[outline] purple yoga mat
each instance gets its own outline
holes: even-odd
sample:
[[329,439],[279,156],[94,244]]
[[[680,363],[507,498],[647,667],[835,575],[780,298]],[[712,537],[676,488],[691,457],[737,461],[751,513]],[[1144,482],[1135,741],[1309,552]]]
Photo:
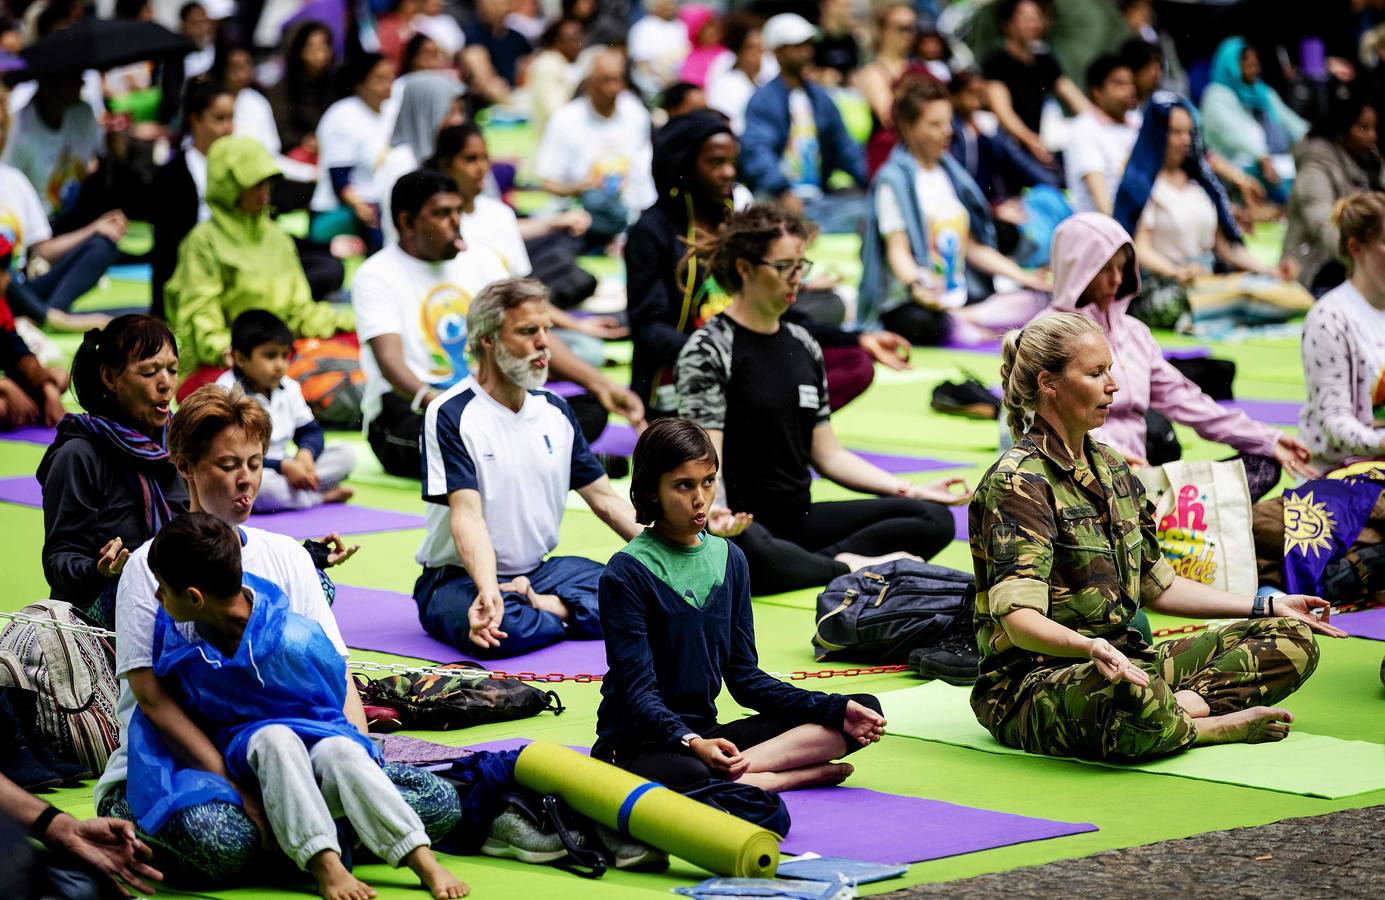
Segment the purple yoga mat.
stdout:
[[1166,360],[1179,359],[1190,359],[1205,358],[1211,355],[1211,351],[1205,347],[1187,347],[1183,348],[1163,349],[1163,355]]
[[1331,616],[1331,623],[1338,626],[1354,637],[1366,638],[1385,642],[1385,607]]
[[782,845],[782,853],[797,855],[808,851],[889,865],[914,863],[999,847],[1099,830],[1092,824],[1054,821],[967,807],[939,801],[884,793],[858,788],[832,787],[783,792],[792,820],[791,832]]
[[[502,752],[522,749],[534,741],[526,737],[518,737],[468,745],[466,749],[473,752]],[[590,755],[590,747],[575,745],[566,745],[570,748],[584,755]]]
[[459,747],[453,747],[403,735],[389,734],[383,736],[383,753],[385,761],[415,765],[424,765],[446,762],[468,755],[469,750]]
[[969,537],[968,530],[968,505],[949,506],[948,508],[954,520],[954,539],[962,541],[968,541]]
[[632,456],[637,437],[633,428],[627,425],[609,424],[598,438],[592,445],[592,450],[599,454],[609,454],[615,456],[627,457]]
[[584,392],[582,387],[572,382],[564,381],[549,381],[544,386],[544,388],[565,399],[573,397]]
[[247,523],[252,526],[298,539],[317,538],[335,532],[347,535],[362,534],[424,527],[425,521],[422,516],[344,504],[330,504],[303,510],[286,511],[251,516]]
[[477,662],[490,669],[513,673],[558,674],[571,675],[584,674],[601,675],[607,671],[604,641],[564,641],[530,653],[506,658],[483,660],[428,636],[419,624],[416,604],[411,597],[393,592],[338,584],[333,611],[345,643],[352,648],[377,651],[439,662],[466,660]]
[[1301,403],[1289,401],[1280,401],[1244,399],[1240,400],[1221,401],[1223,405],[1243,411],[1252,419],[1265,424],[1298,426],[1299,422],[1299,414]]
[[11,431],[0,433],[0,439],[4,440],[30,443],[45,446],[52,444],[56,436],[56,429],[43,426],[30,425],[15,429]]
[[865,460],[872,463],[891,474],[915,473],[962,467],[966,464],[924,457],[876,452],[854,449],[855,454]]
[[36,478],[30,475],[0,478],[0,501],[34,507],[42,507],[42,490]]
[[1001,342],[997,340],[975,342],[956,340],[950,338],[941,344],[943,348],[979,353],[996,354],[1001,353]]

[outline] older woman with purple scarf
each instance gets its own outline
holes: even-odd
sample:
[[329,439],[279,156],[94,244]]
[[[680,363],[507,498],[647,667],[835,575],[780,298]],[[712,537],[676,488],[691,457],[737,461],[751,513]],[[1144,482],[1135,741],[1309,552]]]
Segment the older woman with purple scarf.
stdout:
[[88,331],[73,360],[72,385],[84,413],[67,415],[59,424],[57,435],[39,465],[37,476],[43,490],[44,528],[43,569],[54,599],[66,600],[108,629],[113,624],[115,587],[128,554],[153,536],[171,517],[187,510],[189,493],[169,458],[166,442],[171,403],[177,382],[178,360],[175,338],[164,323],[144,315],[124,315],[102,328]]

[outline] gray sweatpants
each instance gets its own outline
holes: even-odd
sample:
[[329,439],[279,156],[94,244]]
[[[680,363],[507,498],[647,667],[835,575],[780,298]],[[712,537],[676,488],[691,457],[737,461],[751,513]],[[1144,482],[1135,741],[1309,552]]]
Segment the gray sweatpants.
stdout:
[[284,853],[302,869],[320,851],[329,849],[341,854],[334,819],[344,814],[367,849],[392,866],[398,866],[403,857],[417,847],[430,844],[419,816],[405,803],[398,790],[364,748],[350,738],[337,736],[319,740],[310,750],[288,726],[274,724],[256,730],[248,745],[248,763],[259,779],[268,824]]
[[356,461],[354,448],[348,445],[328,444],[322,453],[314,462],[319,481],[318,490],[294,490],[280,472],[267,468],[263,469],[261,486],[255,502],[256,512],[269,512],[310,508],[322,504],[322,493],[335,487],[347,478],[353,469]]

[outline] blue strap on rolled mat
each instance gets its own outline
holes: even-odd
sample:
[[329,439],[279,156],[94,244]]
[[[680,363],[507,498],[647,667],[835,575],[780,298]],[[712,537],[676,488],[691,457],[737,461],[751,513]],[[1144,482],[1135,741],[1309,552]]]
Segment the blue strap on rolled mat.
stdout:
[[741,877],[772,877],[779,863],[779,835],[606,763],[551,742],[537,741],[523,748],[515,765],[515,779],[522,785],[541,794],[555,794],[578,813],[718,875]]

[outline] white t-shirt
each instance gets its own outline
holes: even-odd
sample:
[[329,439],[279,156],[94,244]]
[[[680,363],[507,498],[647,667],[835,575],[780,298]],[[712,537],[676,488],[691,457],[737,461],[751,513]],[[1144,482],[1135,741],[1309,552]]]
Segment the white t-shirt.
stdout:
[[[949,308],[960,308],[966,304],[967,290],[965,267],[969,239],[970,221],[966,208],[960,201],[950,180],[940,165],[930,169],[919,168],[914,187],[921,206],[930,244],[931,259],[919,262],[925,285],[939,293],[945,306]],[[882,184],[876,190],[875,200],[877,221],[881,235],[886,236],[906,229],[900,203],[893,190]],[[901,285],[897,292],[903,294]]]
[[449,494],[467,488],[480,492],[484,519],[495,551],[497,574],[503,579],[532,572],[556,545],[568,490],[584,488],[605,474],[591,451],[568,404],[546,389],[529,391],[520,410],[515,413],[495,400],[470,376],[433,401],[426,411],[423,429],[423,496],[427,503],[427,535],[415,559],[424,566],[462,565],[450,530]]
[[253,138],[259,143],[273,156],[278,157],[282,148],[277,126],[270,103],[262,94],[252,88],[245,88],[236,94],[234,105],[234,134]]
[[600,117],[586,97],[576,99],[559,109],[550,120],[536,155],[534,170],[538,178],[566,184],[581,184],[595,174],[618,183],[623,179],[622,198],[626,208],[633,216],[649,207],[656,199],[651,170],[652,152],[649,115],[643,104],[627,92],[620,95],[610,118]]
[[[116,675],[122,679],[117,714],[121,729],[121,744],[111,756],[95,790],[98,805],[107,793],[125,781],[127,773],[126,746],[129,722],[137,702],[123,677],[131,670],[152,667],[154,624],[160,605],[155,595],[158,583],[148,565],[149,540],[132,553],[121,574],[116,598]],[[249,526],[239,526],[243,541],[241,561],[243,572],[261,577],[280,587],[288,599],[290,610],[317,622],[344,659],[348,652],[324,594],[321,581],[307,551],[295,539]],[[192,623],[178,623],[177,628],[188,638],[196,636]]]
[[11,165],[0,163],[0,233],[15,247],[13,258],[16,269],[22,269],[27,261],[27,252],[29,248],[52,237],[52,233],[47,214],[38,195],[24,174]]
[[1198,263],[1209,266],[1213,255],[1218,224],[1216,207],[1201,185],[1191,179],[1180,189],[1160,174],[1155,181],[1139,223],[1140,227],[1149,227],[1153,249],[1178,265]]
[[527,277],[532,271],[532,264],[519,228],[516,213],[502,201],[483,195],[478,195],[475,200],[473,212],[463,214],[461,218],[461,230],[463,238],[469,246],[482,246],[490,249],[497,255],[511,277]]
[[408,255],[395,243],[384,248],[363,262],[352,283],[352,298],[361,350],[360,365],[366,377],[362,406],[365,428],[380,413],[382,397],[392,390],[370,348],[369,340],[387,334],[400,335],[405,363],[417,378],[428,384],[449,387],[469,372],[465,351],[467,337],[466,316],[473,297],[488,284],[509,276],[498,255],[484,246],[471,247],[450,261],[426,262]]
[[[255,398],[269,414],[272,428],[269,447],[265,455],[266,459],[284,460],[291,457],[288,448],[297,429],[314,422],[314,417],[302,393],[301,387],[296,380],[285,376],[278,387],[273,389],[267,398],[263,393],[245,388],[245,392]],[[240,382],[235,370],[228,370],[217,377],[216,384],[229,391]]]
[[1107,209],[1112,209],[1115,194],[1138,133],[1127,121],[1117,122],[1098,112],[1085,112],[1072,119],[1069,142],[1064,153],[1065,170],[1074,212],[1095,212],[1097,208],[1084,179],[1088,174],[1097,173],[1103,175],[1108,195],[1105,199]]
[[739,135],[744,131],[746,106],[758,85],[739,69],[731,69],[709,80],[705,97],[709,107],[723,113],[729,118],[733,133]]
[[208,161],[204,154],[189,143],[184,150],[184,160],[195,187],[198,199],[198,222],[209,221],[211,215],[206,199],[208,172]]
[[350,183],[363,198],[370,201],[376,201],[374,175],[387,150],[390,126],[385,113],[372,110],[360,98],[353,95],[336,102],[325,111],[316,131],[319,147],[319,181],[310,205],[315,213],[336,209],[340,204],[332,185],[330,169],[346,167],[351,168]]
[[78,101],[65,109],[60,129],[50,129],[40,118],[35,103],[30,103],[15,118],[4,152],[4,160],[22,172],[37,192],[49,217],[70,207],[75,201],[80,186],[103,147],[103,132],[90,107]]
[[652,96],[676,81],[678,72],[691,49],[686,26],[679,18],[667,20],[654,15],[645,15],[629,29],[627,45],[634,66],[633,79],[640,90],[648,96]]

